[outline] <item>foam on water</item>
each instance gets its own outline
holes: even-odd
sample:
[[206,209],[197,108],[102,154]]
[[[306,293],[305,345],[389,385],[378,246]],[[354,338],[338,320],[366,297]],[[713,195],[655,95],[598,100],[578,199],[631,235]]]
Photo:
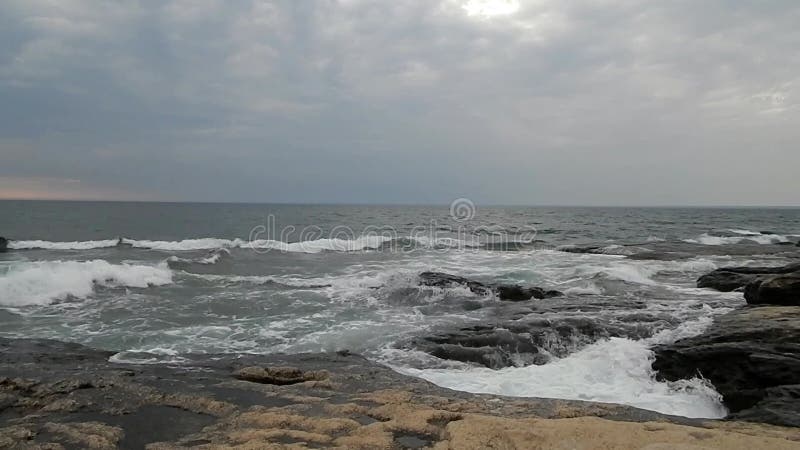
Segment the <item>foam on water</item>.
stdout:
[[514,367],[497,370],[482,368],[456,369],[418,369],[397,367],[401,372],[420,377],[443,387],[470,392],[522,397],[538,397],[619,403],[668,414],[702,418],[722,418],[728,413],[721,402],[721,396],[703,379],[682,380],[677,382],[658,382],[651,367],[654,356],[651,346],[698,334],[711,323],[711,316],[684,324],[677,329],[664,331],[648,339],[636,340],[621,338],[612,338],[596,342],[569,356],[541,366]]
[[17,263],[9,267],[7,271],[0,276],[0,305],[11,306],[44,305],[70,297],[84,298],[92,294],[96,286],[115,287],[122,286],[144,288],[153,285],[164,285],[172,282],[172,273],[165,263],[155,266],[128,264],[112,264],[103,260],[83,261],[50,261]]
[[208,238],[188,239],[177,241],[120,239],[64,242],[55,242],[38,240],[20,241],[11,241],[8,246],[13,249],[23,250],[36,249],[59,250],[85,250],[115,247],[121,244],[136,248],[166,251],[187,251],[238,248],[249,248],[259,250],[276,250],[288,252],[315,253],[326,251],[337,251],[344,252],[378,248],[393,238],[386,236],[368,235],[353,239],[321,239],[290,243],[273,240],[257,240],[249,241],[241,239]]
[[118,238],[108,240],[75,241],[69,242],[53,242],[40,240],[10,241],[8,247],[12,249],[22,250],[35,249],[58,250],[85,250],[105,248],[115,247],[119,242]]
[[787,236],[772,234],[765,235],[760,233],[746,232],[746,230],[729,230],[741,236],[716,236],[706,233],[695,239],[685,239],[684,242],[696,244],[719,246],[720,245],[728,245],[737,244],[749,242],[763,245],[790,242]]

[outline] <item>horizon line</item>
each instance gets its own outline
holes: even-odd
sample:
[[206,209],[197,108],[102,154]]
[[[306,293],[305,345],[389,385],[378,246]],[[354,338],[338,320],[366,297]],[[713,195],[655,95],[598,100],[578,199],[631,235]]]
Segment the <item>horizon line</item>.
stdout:
[[[408,206],[415,207],[449,207],[452,203],[415,203],[393,202],[382,203],[368,202],[294,202],[272,201],[268,202],[238,201],[207,201],[185,200],[130,200],[80,199],[62,199],[0,198],[0,202],[41,202],[74,203],[134,203],[157,204],[186,204],[209,205],[268,205],[291,206],[365,206],[398,207]],[[800,204],[794,205],[761,205],[745,204],[741,205],[721,204],[621,204],[526,204],[520,203],[496,204],[482,203],[476,202],[482,207],[519,207],[542,208],[658,208],[666,209],[677,208],[697,209],[702,208],[733,209],[800,209]]]

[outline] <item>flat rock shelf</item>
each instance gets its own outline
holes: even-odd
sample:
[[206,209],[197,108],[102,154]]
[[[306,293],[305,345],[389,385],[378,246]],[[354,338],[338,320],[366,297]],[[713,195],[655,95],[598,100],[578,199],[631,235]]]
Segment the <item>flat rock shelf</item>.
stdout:
[[781,449],[800,448],[800,430],[752,423],[688,419],[617,405],[546,399],[525,399],[463,393],[440,388],[422,380],[402,375],[350,353],[257,356],[249,355],[182,355],[179,364],[129,364],[108,362],[113,353],[56,341],[0,339],[0,448],[51,449],[93,448],[154,449],[271,449],[294,448],[390,449],[413,448],[458,449],[501,448],[670,448]]

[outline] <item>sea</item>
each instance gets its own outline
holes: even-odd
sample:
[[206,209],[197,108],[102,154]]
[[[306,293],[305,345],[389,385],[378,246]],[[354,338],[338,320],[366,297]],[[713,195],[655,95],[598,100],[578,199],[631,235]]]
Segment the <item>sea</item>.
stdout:
[[[395,370],[454,390],[522,397],[543,397],[617,403],[680,416],[718,418],[727,414],[717,391],[701,377],[673,382],[660,381],[651,368],[654,346],[699,334],[719,315],[745,304],[741,292],[723,293],[695,287],[698,276],[722,266],[781,265],[798,260],[800,209],[534,207],[483,205],[460,199],[443,206],[402,206],[0,201],[0,235],[9,240],[8,252],[0,254],[0,337],[58,339],[116,352],[110,361],[122,363],[180,365],[185,354],[253,353],[258,354],[351,351]],[[425,337],[478,326],[503,328],[532,321],[539,323],[536,360],[521,356],[505,368],[437,358],[414,344]],[[501,301],[492,294],[472,292],[464,286],[434,287],[419,285],[419,274],[428,271],[444,272],[482,282],[538,286],[563,292],[562,297],[518,303]]]

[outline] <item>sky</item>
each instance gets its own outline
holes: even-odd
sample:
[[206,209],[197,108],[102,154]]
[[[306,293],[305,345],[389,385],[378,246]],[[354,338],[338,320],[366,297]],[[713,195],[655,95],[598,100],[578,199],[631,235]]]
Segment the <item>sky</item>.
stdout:
[[160,0],[156,1],[4,0],[0,3],[0,198],[331,203],[447,203],[458,197],[485,204],[580,205],[799,205],[800,199],[800,2],[793,0],[740,1],[736,0],[390,0]]

